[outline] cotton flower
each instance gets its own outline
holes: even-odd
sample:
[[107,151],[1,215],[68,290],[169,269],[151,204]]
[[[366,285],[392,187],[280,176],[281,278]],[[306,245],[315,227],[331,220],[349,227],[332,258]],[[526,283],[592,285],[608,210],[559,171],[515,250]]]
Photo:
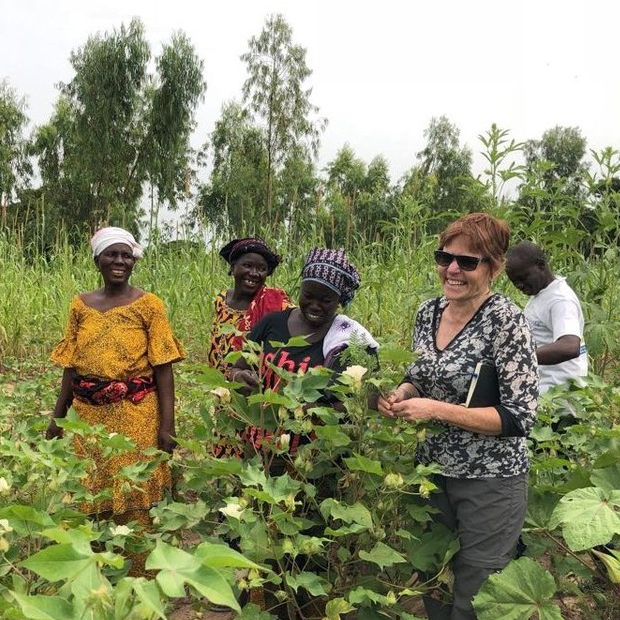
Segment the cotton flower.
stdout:
[[279,447],[283,450],[288,450],[290,445],[291,436],[290,433],[282,433],[279,437]]
[[13,531],[13,529],[10,525],[8,519],[0,519],[0,532],[4,533]]
[[239,504],[235,503],[229,503],[224,508],[220,508],[220,512],[229,517],[239,520],[244,510]]
[[231,402],[231,394],[230,390],[224,387],[217,387],[209,391],[210,393],[217,397],[220,401],[227,404]]
[[126,536],[130,534],[133,530],[127,526],[125,525],[119,525],[111,529],[111,534],[114,536]]
[[350,377],[353,381],[353,385],[356,389],[361,387],[362,378],[367,372],[367,368],[360,365],[354,365],[346,368],[346,370],[342,374]]
[[0,495],[8,495],[11,489],[11,486],[4,477],[0,477]]

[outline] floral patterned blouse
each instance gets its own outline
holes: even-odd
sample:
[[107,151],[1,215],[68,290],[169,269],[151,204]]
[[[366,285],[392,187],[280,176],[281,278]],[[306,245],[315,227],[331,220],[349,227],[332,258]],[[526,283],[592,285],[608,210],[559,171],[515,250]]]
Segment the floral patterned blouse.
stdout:
[[455,478],[497,478],[513,476],[527,472],[529,466],[526,439],[535,421],[538,395],[538,380],[535,348],[531,334],[523,313],[506,297],[495,294],[486,300],[466,325],[442,351],[436,344],[436,335],[441,315],[449,302],[444,297],[425,301],[420,307],[415,322],[413,346],[418,356],[408,369],[405,380],[413,384],[422,396],[454,404],[465,403],[473,373],[478,361],[496,366],[501,404],[496,407],[502,421],[502,433],[496,436],[477,434],[446,423],[440,423],[444,431],[429,436],[419,448],[418,457],[423,464],[435,463],[441,465],[443,475]]

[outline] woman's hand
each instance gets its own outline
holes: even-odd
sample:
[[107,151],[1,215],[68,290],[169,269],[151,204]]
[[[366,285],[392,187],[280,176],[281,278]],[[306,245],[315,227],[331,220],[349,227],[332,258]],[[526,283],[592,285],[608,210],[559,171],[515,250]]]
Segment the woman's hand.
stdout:
[[56,424],[56,419],[52,418],[49,424],[45,434],[46,439],[50,440],[57,438],[63,438],[63,429]]
[[173,438],[176,433],[174,429],[168,430],[169,429],[160,428],[158,435],[158,449],[168,453],[168,454],[172,454],[173,450],[177,446],[177,442]]
[[417,390],[411,383],[402,383],[386,397],[380,395],[377,404],[377,410],[383,415],[389,417],[397,417],[397,416],[394,410],[394,405],[412,399],[419,395]]
[[234,368],[231,374],[232,381],[242,383],[243,387],[239,389],[244,393],[249,393],[255,390],[259,387],[259,378],[253,370],[249,369]]
[[401,400],[393,403],[390,410],[392,417],[400,418],[406,421],[411,422],[418,420],[429,420],[434,419],[433,408],[437,401],[426,398],[410,398],[406,400]]
[[153,370],[159,401],[159,428],[157,440],[157,448],[171,454],[174,448],[177,444],[173,438],[176,434],[175,429],[174,401],[175,393],[173,371],[171,363],[155,366]]

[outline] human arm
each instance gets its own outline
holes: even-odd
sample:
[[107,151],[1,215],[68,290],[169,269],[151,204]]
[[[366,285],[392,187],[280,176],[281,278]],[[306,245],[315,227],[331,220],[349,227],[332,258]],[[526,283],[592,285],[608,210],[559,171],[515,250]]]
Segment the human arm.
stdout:
[[242,384],[240,391],[245,394],[248,395],[259,387],[259,380],[257,374],[249,365],[244,358],[239,358],[230,371],[229,375],[231,380]]
[[171,453],[176,445],[174,438],[176,436],[174,408],[175,393],[172,363],[167,363],[154,367],[153,370],[159,402],[159,417],[158,448],[163,451]]
[[[423,398],[416,398],[391,404],[390,413],[410,420],[421,419],[438,421],[480,434],[508,436],[526,436],[534,423],[538,390],[537,364],[531,334],[523,315],[508,299],[498,296],[491,300],[468,326],[465,336],[443,351],[436,349],[433,336],[433,316],[428,305],[423,307],[416,322],[414,346],[418,352],[417,360],[408,368],[408,380],[417,387]],[[497,372],[500,404],[493,407],[466,408],[460,404],[465,401],[470,379],[463,371],[474,367],[480,361],[494,365]]]
[[426,398],[411,398],[391,404],[389,411],[392,417],[398,417],[410,422],[418,420],[426,420],[446,423],[474,433],[489,435],[500,435],[502,430],[502,422],[498,410],[494,407],[467,408],[463,406]]
[[560,337],[554,342],[537,347],[536,354],[539,365],[554,365],[579,357],[581,349],[581,340],[579,336],[573,335],[565,335]]
[[577,298],[566,285],[551,302],[546,306],[541,314],[541,320],[550,331],[550,341],[537,347],[536,351],[538,363],[542,365],[555,365],[579,357],[581,350],[583,331],[583,315]]
[[55,405],[50,422],[46,431],[46,439],[61,438],[63,434],[62,429],[56,424],[56,420],[65,417],[73,401],[72,376],[72,368],[65,368],[63,372],[61,383],[60,392]]
[[420,420],[436,421],[454,425],[469,431],[481,434],[498,435],[501,430],[501,420],[497,411],[494,407],[475,408],[466,408],[461,405],[456,405],[428,398],[421,398],[418,390],[412,383],[403,382],[386,398],[379,396],[378,409],[382,415],[394,418],[401,418],[409,422]]

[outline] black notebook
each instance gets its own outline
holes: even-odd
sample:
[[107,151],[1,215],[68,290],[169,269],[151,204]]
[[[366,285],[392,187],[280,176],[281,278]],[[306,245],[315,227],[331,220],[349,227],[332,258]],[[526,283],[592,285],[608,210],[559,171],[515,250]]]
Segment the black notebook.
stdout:
[[500,404],[500,397],[497,373],[495,366],[484,362],[478,362],[474,371],[464,406],[469,408],[495,406]]

